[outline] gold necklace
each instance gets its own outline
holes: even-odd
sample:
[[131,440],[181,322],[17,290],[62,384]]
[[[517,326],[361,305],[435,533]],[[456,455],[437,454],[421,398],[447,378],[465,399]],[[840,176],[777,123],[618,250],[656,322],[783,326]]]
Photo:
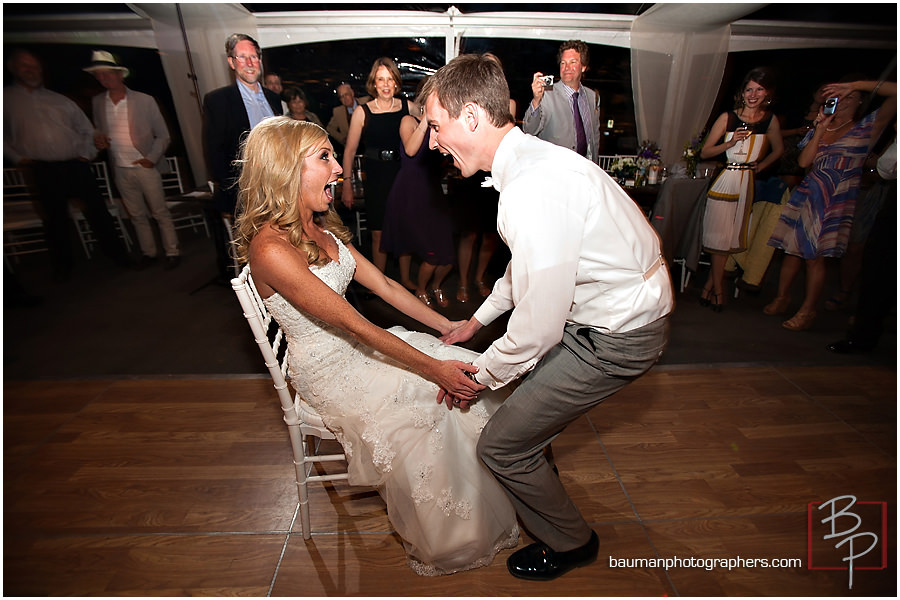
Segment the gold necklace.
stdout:
[[393,108],[394,102],[394,98],[391,98],[390,104],[388,109],[383,109],[379,103],[379,98],[375,98],[375,103],[380,112],[386,112],[391,109]]
[[827,128],[826,126],[826,131],[829,132],[833,132],[838,130],[842,128],[852,121],[849,119],[839,126],[835,128]]

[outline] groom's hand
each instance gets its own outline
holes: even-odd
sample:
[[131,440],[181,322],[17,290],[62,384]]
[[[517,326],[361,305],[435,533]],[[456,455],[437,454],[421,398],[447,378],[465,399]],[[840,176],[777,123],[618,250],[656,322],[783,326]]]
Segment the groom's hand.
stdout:
[[462,325],[452,329],[446,334],[440,337],[440,340],[449,345],[465,342],[471,339],[477,331],[482,328],[482,324],[473,317]]

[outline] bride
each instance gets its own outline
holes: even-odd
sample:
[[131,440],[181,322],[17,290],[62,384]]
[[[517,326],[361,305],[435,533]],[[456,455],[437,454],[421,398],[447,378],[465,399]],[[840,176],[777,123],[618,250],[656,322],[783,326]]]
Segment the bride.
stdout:
[[[264,120],[251,131],[243,148],[235,242],[238,259],[250,264],[257,289],[288,339],[290,381],[299,394],[319,412],[328,427],[336,434],[348,458],[350,484],[376,487],[385,500],[390,521],[403,540],[410,566],[420,575],[441,575],[486,565],[500,549],[515,547],[519,536],[515,513],[505,493],[477,457],[474,449],[480,432],[504,396],[486,389],[466,376],[477,353],[444,344],[431,335],[394,328],[386,331],[365,319],[343,296],[352,278],[401,311],[442,335],[460,326],[426,306],[396,282],[386,277],[349,242],[350,234],[330,205],[333,199],[330,188],[342,171],[324,129],[310,123],[280,117]],[[441,401],[452,403],[467,410],[446,410]]]

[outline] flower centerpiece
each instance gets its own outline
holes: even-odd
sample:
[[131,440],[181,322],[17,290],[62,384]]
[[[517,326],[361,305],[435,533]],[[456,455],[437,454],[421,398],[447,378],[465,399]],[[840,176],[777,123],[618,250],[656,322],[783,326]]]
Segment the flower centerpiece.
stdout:
[[658,166],[661,164],[660,157],[660,148],[654,141],[646,140],[641,143],[636,159],[636,163],[640,169],[646,172],[651,166]]
[[618,180],[620,184],[624,184],[625,180],[634,179],[635,176],[638,170],[638,166],[632,158],[628,157],[623,157],[615,160],[610,167],[609,171],[614,178]]
[[703,135],[701,134],[685,143],[683,154],[683,159],[686,166],[686,175],[691,178],[696,178],[696,170],[700,160],[700,152],[702,145]]
[[656,143],[650,140],[644,140],[639,147],[636,157],[636,163],[639,169],[641,182],[646,182],[652,184],[656,184],[658,179],[658,174],[661,163],[660,156],[660,148]]

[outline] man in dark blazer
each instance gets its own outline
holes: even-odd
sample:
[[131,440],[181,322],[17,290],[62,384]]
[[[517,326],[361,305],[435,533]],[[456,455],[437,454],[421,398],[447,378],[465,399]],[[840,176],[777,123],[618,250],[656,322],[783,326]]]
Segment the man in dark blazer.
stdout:
[[227,60],[236,77],[235,84],[223,87],[208,93],[204,99],[204,134],[206,158],[209,175],[215,186],[213,202],[208,217],[216,246],[219,272],[226,282],[232,277],[230,251],[222,217],[233,218],[237,199],[237,180],[241,169],[233,163],[239,158],[241,139],[262,119],[282,114],[281,101],[279,96],[261,85],[262,72],[261,49],[254,39],[244,34],[232,34],[225,43]]

